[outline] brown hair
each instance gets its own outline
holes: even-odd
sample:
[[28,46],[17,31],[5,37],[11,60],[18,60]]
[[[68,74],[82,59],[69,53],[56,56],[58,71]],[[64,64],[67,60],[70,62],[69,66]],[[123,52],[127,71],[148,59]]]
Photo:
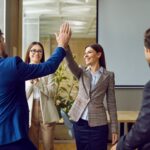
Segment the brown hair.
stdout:
[[101,54],[101,58],[100,56],[99,62],[100,66],[104,67],[106,70],[106,66],[105,57],[104,51],[101,45],[96,43],[94,44],[93,44],[86,46],[87,47],[85,48],[90,47],[96,51],[97,53],[100,52]]
[[26,63],[30,63],[29,53],[30,53],[31,48],[35,45],[39,45],[42,49],[42,58],[40,62],[41,62],[41,63],[45,61],[45,57],[44,48],[42,44],[39,42],[35,41],[31,43],[27,49],[26,56],[25,57],[25,61]]
[[0,38],[3,34],[2,32],[0,28]]
[[[2,47],[3,47],[2,50],[0,51],[0,56],[4,58],[8,57],[8,54],[6,53],[6,49],[5,49],[4,42],[1,41],[3,39],[3,33],[0,28],[0,43],[2,43],[2,45],[3,45]],[[4,46],[4,47],[3,46]]]
[[145,48],[150,49],[150,28],[146,30],[144,36],[144,44]]

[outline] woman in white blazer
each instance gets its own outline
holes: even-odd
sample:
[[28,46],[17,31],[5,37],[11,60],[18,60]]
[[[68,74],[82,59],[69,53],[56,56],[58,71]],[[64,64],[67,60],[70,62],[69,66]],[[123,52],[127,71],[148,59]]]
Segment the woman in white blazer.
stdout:
[[[39,145],[39,141],[40,137],[42,138],[42,142],[44,147],[44,150],[54,150],[54,146],[53,142],[54,136],[54,130],[56,123],[59,119],[59,116],[55,105],[53,99],[55,87],[54,86],[54,82],[52,81],[53,75],[49,75],[44,77],[26,81],[26,95],[27,97],[30,114],[30,118],[29,122],[30,126],[29,134],[30,138],[34,144],[38,149]],[[32,42],[29,46],[26,53],[25,61],[26,63],[39,64],[39,63],[44,62],[44,50],[43,45],[39,42]]]

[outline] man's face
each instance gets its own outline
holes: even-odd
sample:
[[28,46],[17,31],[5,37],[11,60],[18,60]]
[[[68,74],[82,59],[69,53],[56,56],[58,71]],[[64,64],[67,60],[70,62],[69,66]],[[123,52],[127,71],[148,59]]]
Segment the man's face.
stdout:
[[5,50],[5,45],[4,38],[1,34],[0,39],[0,56],[2,56],[2,54]]

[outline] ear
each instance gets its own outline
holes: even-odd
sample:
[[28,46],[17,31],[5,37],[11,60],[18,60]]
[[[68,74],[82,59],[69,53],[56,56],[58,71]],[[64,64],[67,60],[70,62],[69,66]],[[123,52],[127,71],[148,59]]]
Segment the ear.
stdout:
[[101,52],[98,52],[97,55],[98,58],[100,58],[102,54]]

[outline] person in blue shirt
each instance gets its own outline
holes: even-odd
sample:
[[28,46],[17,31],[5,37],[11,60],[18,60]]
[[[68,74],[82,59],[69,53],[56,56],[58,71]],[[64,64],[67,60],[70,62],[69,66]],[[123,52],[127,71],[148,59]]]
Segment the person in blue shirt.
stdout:
[[29,123],[29,111],[27,102],[26,98],[25,87],[25,81],[28,80],[33,79],[47,75],[55,72],[61,62],[66,55],[65,48],[68,44],[71,37],[71,30],[68,23],[64,23],[60,28],[60,33],[55,35],[58,43],[58,47],[55,50],[51,56],[46,62],[38,64],[27,64],[23,62],[21,58],[17,56],[15,57],[8,57],[6,51],[4,39],[3,34],[0,29],[0,150],[36,150],[36,149],[28,137]]

